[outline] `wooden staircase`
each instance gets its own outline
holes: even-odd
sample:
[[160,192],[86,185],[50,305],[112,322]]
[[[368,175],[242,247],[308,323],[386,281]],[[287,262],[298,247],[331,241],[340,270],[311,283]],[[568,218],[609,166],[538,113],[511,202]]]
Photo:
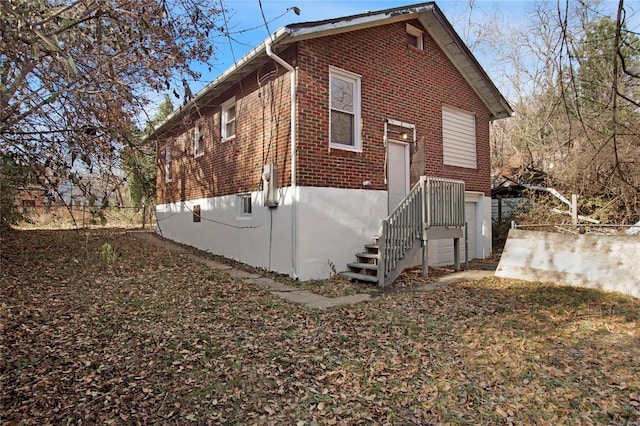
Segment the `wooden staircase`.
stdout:
[[377,243],[377,236],[374,239],[374,244],[364,244],[364,251],[356,254],[356,262],[347,263],[348,271],[339,273],[342,276],[354,280],[378,284],[378,280],[377,273],[378,273],[379,247]]
[[[380,248],[378,244],[379,237],[374,237],[374,244],[364,244],[364,251],[356,254],[356,262],[347,263],[348,271],[342,272],[339,275],[352,280],[376,284],[382,284],[378,277],[379,272],[384,268],[380,268]],[[414,239],[410,247],[404,247],[404,256],[397,260],[396,266],[385,274],[385,278],[384,282],[388,284],[392,283],[406,268],[413,266],[409,264],[415,257],[417,253],[422,247],[420,239]]]
[[[348,271],[339,273],[345,278],[376,284],[381,287],[393,283],[403,270],[411,266],[410,262],[414,260],[419,252],[424,248],[422,261],[423,273],[425,277],[427,266],[426,245],[430,235],[435,239],[453,238],[457,254],[457,245],[464,226],[464,182],[455,180],[422,176],[406,197],[387,218],[381,221],[380,236],[374,238],[373,244],[364,244],[364,251],[356,254],[356,262],[347,264]],[[456,259],[456,270],[460,264]]]

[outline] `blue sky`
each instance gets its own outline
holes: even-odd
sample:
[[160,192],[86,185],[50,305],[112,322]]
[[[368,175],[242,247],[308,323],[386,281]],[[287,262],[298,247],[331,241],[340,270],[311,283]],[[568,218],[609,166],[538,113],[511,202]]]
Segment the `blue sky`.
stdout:
[[[293,23],[326,19],[362,13],[368,10],[372,11],[414,4],[420,2],[409,0],[375,0],[371,1],[353,0],[262,0],[264,15],[263,19],[258,0],[214,0],[218,2],[223,1],[229,12],[219,17],[219,23],[229,29],[230,37],[226,37],[220,33],[215,40],[216,54],[210,71],[204,67],[196,68],[203,72],[200,81],[188,81],[191,89],[195,94],[205,85],[226,70],[250,50],[282,26]],[[493,19],[499,31],[507,31],[507,27],[525,29],[532,22],[529,14],[536,4],[546,4],[556,8],[559,2],[562,7],[565,0],[445,0],[436,2],[463,39],[473,38],[473,32],[469,30],[469,23],[482,23]],[[505,80],[508,73],[497,57],[497,53],[489,48],[472,49],[482,65],[501,91],[509,98],[509,83]],[[631,10],[635,9],[634,26],[640,28],[640,0],[626,0],[625,6]],[[615,17],[618,1],[610,0],[603,0],[602,7],[610,16]],[[294,5],[300,9],[300,15],[296,15],[292,9]],[[181,102],[172,97],[175,107]],[[268,31],[265,25],[265,18],[268,24]]]
[[[263,20],[258,0],[222,0],[229,12],[219,17],[219,24],[229,28],[230,38],[226,37],[221,34],[214,40],[216,51],[212,69],[197,68],[203,72],[201,80],[189,82],[194,93],[228,68],[250,50],[282,26],[293,23],[320,20],[362,13],[368,10],[373,11],[419,3],[419,1],[405,0],[368,1],[356,0],[343,1],[329,0],[262,0],[264,16]],[[475,0],[475,9],[474,14],[479,20],[483,16],[497,11],[508,16],[525,18],[524,10],[531,2],[521,1],[495,1]],[[436,2],[457,30],[462,26],[456,23],[468,20],[469,0],[448,0]],[[294,5],[300,9],[300,15],[296,15],[292,9]],[[268,31],[265,23],[265,18],[268,25]]]
[[[363,13],[367,10],[373,11],[419,3],[419,1],[403,0],[370,1],[354,0],[346,1],[324,0],[262,0],[265,18],[268,23],[268,32],[261,14],[258,0],[225,0],[224,3],[230,11],[226,16],[233,40],[220,37],[217,45],[216,64],[210,75],[203,75],[205,81],[220,74],[233,64],[233,57],[238,60],[253,47],[268,37],[269,31],[273,34],[278,28],[291,23],[313,21]],[[526,19],[526,9],[533,3],[529,1],[515,1],[475,0],[473,16],[478,19],[495,12],[511,19]],[[468,18],[470,8],[468,0],[449,0],[436,2],[459,32],[462,25]],[[286,11],[294,6],[298,7],[301,15],[296,15],[292,10]]]

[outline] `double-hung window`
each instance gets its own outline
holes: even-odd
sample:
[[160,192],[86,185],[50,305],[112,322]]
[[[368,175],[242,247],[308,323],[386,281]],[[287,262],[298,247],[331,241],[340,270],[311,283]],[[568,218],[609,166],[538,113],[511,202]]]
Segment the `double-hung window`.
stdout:
[[330,113],[329,119],[330,127],[330,147],[355,151],[361,151],[361,134],[360,130],[361,120],[360,113],[361,105],[361,76],[338,68],[330,67],[329,78],[330,89],[329,93]]
[[229,140],[235,138],[236,134],[236,120],[237,116],[236,103],[235,96],[222,104],[221,109],[221,131],[222,141]]

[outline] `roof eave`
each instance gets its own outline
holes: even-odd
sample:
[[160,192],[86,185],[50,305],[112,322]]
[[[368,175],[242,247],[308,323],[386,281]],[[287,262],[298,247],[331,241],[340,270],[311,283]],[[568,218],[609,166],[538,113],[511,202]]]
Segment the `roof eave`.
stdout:
[[267,43],[277,44],[289,35],[287,27],[281,27],[270,37],[264,40],[245,55],[233,65],[205,86],[191,99],[185,104],[179,107],[167,116],[165,120],[154,127],[152,131],[143,137],[143,142],[156,139],[158,135],[169,130],[177,119],[179,117],[192,112],[205,98],[214,96],[222,92],[227,89],[220,90],[223,84],[233,79],[234,83],[237,80],[236,75],[254,61],[261,56],[266,56],[266,47]]
[[333,19],[293,24],[287,26],[291,38],[291,42],[320,37],[324,37],[346,32],[356,31],[360,29],[374,27],[380,25],[384,25],[396,22],[405,21],[422,13],[429,12],[435,7],[435,3],[429,2],[406,7],[401,7],[373,12],[366,12],[362,14],[349,16]]

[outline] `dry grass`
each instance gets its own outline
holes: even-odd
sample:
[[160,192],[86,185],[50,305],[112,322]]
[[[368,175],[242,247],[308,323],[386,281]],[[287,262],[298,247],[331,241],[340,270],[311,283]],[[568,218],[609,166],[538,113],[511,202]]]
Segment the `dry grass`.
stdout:
[[[44,207],[32,208],[25,210],[23,214],[29,219],[29,222],[22,222],[18,228],[23,230],[30,229],[48,229],[52,230],[86,228],[100,229],[105,228],[141,228],[143,223],[141,210],[134,208],[126,208],[110,207],[103,209],[92,209],[87,207],[77,206],[73,206],[68,208],[63,206],[56,206],[54,207]],[[149,217],[148,213],[146,224],[146,228],[152,228],[155,224],[153,217]]]
[[[323,311],[312,310],[278,299],[265,290],[210,269],[186,256],[155,247],[116,230],[88,231],[21,231],[2,237],[0,295],[0,424],[114,423],[293,424],[627,424],[640,421],[640,300],[591,290],[496,279],[462,283],[427,293],[389,292],[366,303]],[[103,256],[105,243],[114,248],[113,256]]]

